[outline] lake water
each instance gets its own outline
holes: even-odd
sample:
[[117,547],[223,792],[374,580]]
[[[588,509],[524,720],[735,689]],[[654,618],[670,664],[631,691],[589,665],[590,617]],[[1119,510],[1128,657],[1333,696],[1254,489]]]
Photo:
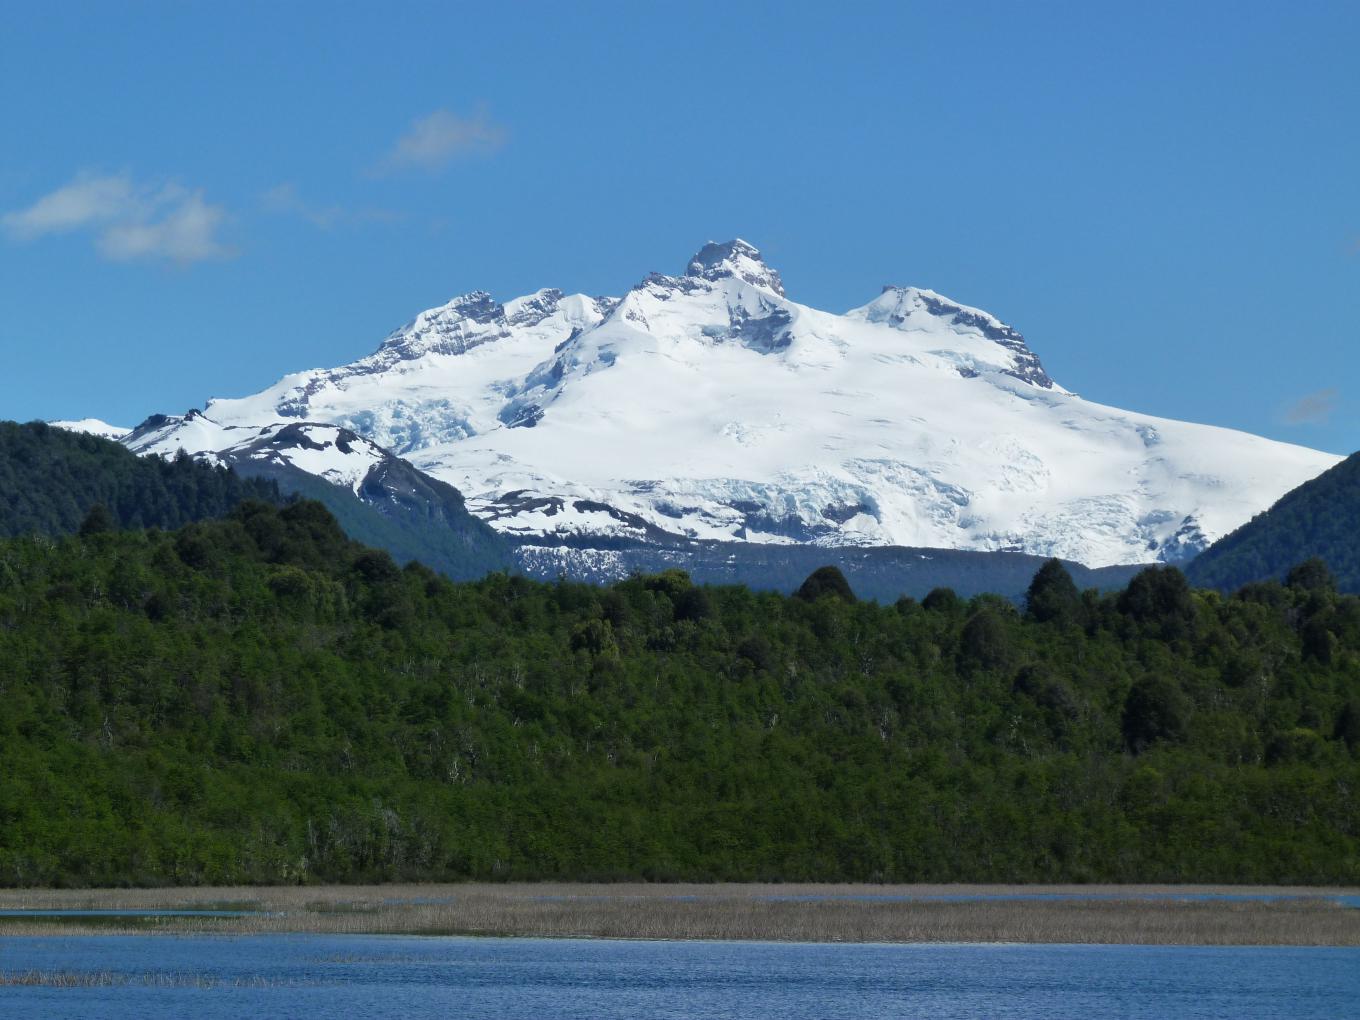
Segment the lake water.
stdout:
[[0,987],[0,1015],[30,1019],[78,1017],[136,1018],[317,1017],[610,1020],[614,1018],[900,1018],[1157,1018],[1328,1018],[1360,1016],[1360,949],[966,945],[846,945],[471,938],[318,936],[74,936],[0,939],[0,970],[10,975],[32,971],[96,974],[113,984],[97,987]]

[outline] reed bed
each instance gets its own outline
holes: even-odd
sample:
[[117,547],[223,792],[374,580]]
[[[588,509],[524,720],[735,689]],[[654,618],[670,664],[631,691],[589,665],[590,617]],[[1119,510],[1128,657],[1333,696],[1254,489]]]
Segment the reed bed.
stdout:
[[[1277,887],[698,885],[461,884],[445,885],[94,890],[15,890],[0,892],[0,909],[135,910],[237,909],[253,912],[237,917],[0,918],[0,935],[155,933],[250,935],[272,933],[458,935],[837,942],[999,942],[1197,945],[1360,945],[1360,910],[1339,905],[1334,898],[1356,890]],[[967,900],[958,897],[1047,895],[1084,897],[1079,899]],[[1272,901],[1195,899],[1212,893],[1278,896]]]

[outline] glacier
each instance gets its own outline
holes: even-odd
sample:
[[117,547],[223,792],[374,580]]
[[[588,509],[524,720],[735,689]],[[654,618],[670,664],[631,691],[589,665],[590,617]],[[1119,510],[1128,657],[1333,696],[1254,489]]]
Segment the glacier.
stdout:
[[[461,490],[471,511],[523,545],[606,549],[619,543],[714,541],[851,547],[900,546],[1013,551],[1063,558],[1091,566],[1184,561],[1341,458],[1229,429],[1152,417],[1088,401],[1053,381],[1023,335],[991,314],[923,288],[892,285],[862,306],[838,314],[797,303],[754,245],[741,240],[706,243],[678,276],[651,273],[619,299],[547,290],[502,302],[479,290],[422,313],[384,339],[374,353],[348,365],[292,373],[251,397],[211,399],[202,411],[136,432],[138,452],[211,454],[245,445],[287,424],[323,423],[351,431]],[[298,467],[352,487],[376,453],[300,449]]]

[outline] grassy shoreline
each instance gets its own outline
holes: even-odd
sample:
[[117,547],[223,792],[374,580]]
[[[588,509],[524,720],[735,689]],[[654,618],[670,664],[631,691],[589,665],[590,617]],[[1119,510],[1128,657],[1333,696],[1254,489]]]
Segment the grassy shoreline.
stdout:
[[0,910],[241,910],[243,916],[0,917],[0,936],[73,934],[384,934],[824,942],[989,942],[1226,945],[1360,946],[1360,909],[1342,905],[1337,897],[1360,895],[1360,890],[1343,888],[1195,886],[801,885],[501,884],[179,888],[175,889],[0,890]]

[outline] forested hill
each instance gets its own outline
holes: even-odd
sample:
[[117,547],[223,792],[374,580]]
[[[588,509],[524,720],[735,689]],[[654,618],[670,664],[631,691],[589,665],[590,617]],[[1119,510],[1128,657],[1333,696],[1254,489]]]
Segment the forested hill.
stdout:
[[400,563],[416,559],[454,578],[472,578],[513,566],[506,541],[469,513],[456,489],[421,474],[392,456],[364,482],[373,489],[367,502],[350,490],[270,458],[231,458],[231,466],[216,467],[182,454],[176,457],[140,456],[107,439],[35,423],[0,422],[0,537],[34,533],[54,535],[75,533],[95,506],[105,508],[97,514],[108,527],[173,529],[190,522],[224,516],[245,499],[277,503],[300,497],[323,501],[354,539],[390,551]]
[[887,606],[856,602],[833,571],[818,575],[795,597],[695,586],[680,572],[632,579],[607,589],[494,575],[463,585],[351,543],[320,505],[245,503],[224,520],[159,531],[0,541],[0,882],[10,885],[329,881],[459,878],[1360,882],[1360,599],[1337,595],[1318,565],[1229,597],[1191,590],[1175,569],[1149,569],[1117,595],[1079,594],[1059,564],[1040,571],[1024,612],[993,596],[962,600],[945,591]]
[[227,469],[209,466],[183,456],[174,459],[140,458],[111,440],[52,427],[40,422],[24,424],[0,421],[0,537],[33,533],[57,535],[74,533],[97,504],[107,511],[107,524],[113,527],[174,529],[193,521],[223,516],[245,499],[279,502],[278,486],[266,479],[241,479]]
[[1356,454],[1284,496],[1273,506],[1208,548],[1186,569],[1194,583],[1229,591],[1249,582],[1273,578],[1282,579],[1293,566],[1314,556],[1325,561],[1336,577],[1341,590],[1360,595],[1360,453]]

